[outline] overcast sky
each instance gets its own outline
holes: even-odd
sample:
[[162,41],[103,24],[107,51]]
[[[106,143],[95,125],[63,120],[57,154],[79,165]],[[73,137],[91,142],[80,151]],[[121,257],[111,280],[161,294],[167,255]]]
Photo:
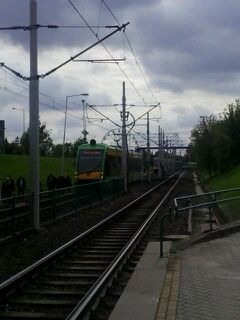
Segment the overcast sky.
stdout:
[[[107,131],[120,129],[121,122],[122,84],[125,80],[127,105],[136,105],[127,107],[130,113],[128,123],[141,117],[154,105],[160,103],[162,108],[156,107],[150,114],[150,130],[153,141],[157,136],[158,125],[170,135],[177,132],[184,143],[188,143],[191,131],[198,121],[200,116],[221,113],[228,104],[232,103],[239,97],[240,79],[239,75],[240,11],[240,2],[236,0],[151,0],[147,1],[87,0],[37,0],[38,24],[62,26],[58,29],[38,28],[38,73],[43,74],[94,44],[97,40],[112,32],[115,28],[102,28],[102,26],[113,26],[130,22],[125,31],[127,38],[119,31],[104,42],[104,47],[100,44],[77,58],[82,60],[99,59],[126,59],[118,63],[71,62],[50,75],[40,80],[40,120],[46,124],[55,143],[61,143],[63,138],[65,101],[67,96],[83,93],[90,94],[85,100],[90,105],[96,105],[97,112],[88,107],[86,124],[89,137],[101,142]],[[26,118],[25,125],[27,129],[29,123],[28,88],[29,82],[19,78],[4,68],[0,68],[0,119],[5,120],[6,134],[9,141],[21,135],[23,127],[22,111],[12,109],[13,107],[25,111]],[[1,30],[0,35],[0,61],[25,77],[29,77],[29,31],[17,30]],[[29,0],[0,0],[0,27],[29,26]],[[68,98],[68,109],[66,135],[66,141],[73,141],[82,136],[83,122],[82,96]],[[132,133],[140,146],[146,143],[142,137],[146,134],[146,115],[135,123]],[[82,18],[91,26],[100,26],[92,29],[94,33],[88,28]],[[111,143],[111,135],[106,141]]]

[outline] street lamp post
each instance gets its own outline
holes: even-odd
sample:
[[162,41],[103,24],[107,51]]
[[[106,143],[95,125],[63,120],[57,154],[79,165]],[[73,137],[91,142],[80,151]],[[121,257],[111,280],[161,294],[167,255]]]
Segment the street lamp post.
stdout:
[[83,138],[83,142],[85,143],[87,142],[87,138],[86,138],[88,133],[86,129],[86,122],[85,107],[85,101],[83,98],[82,102],[83,112],[83,132],[82,130]]
[[64,172],[64,160],[65,148],[65,144],[66,128],[67,115],[68,103],[68,99],[72,97],[83,96],[88,96],[88,93],[82,93],[80,94],[70,95],[66,96],[65,106],[65,110],[64,127],[63,137],[62,152],[61,169],[61,173],[63,176]]
[[20,108],[12,107],[12,111],[13,110],[21,111],[22,113],[22,121],[23,125],[22,123],[23,131],[24,134],[25,130],[25,110]]
[[123,82],[122,101],[122,172],[124,179],[124,191],[127,192],[128,190],[128,180],[127,153],[127,143],[126,124],[126,103],[125,86],[125,82]]

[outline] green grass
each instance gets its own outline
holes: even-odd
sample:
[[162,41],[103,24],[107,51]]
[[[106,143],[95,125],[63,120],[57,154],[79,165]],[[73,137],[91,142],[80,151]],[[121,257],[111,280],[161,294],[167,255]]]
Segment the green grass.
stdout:
[[[224,173],[215,175],[211,178],[207,177],[206,173],[202,172],[201,173],[201,179],[204,183],[204,184],[208,186],[209,191],[213,191],[220,190],[235,188],[240,188],[240,165],[239,165]],[[221,205],[225,213],[230,221],[240,220],[240,200],[235,200],[233,201],[224,203]],[[224,194],[224,198],[240,196],[240,192],[236,193],[237,192],[231,193]]]
[[208,185],[209,183],[209,188],[212,190],[226,189],[231,188],[235,188],[240,187],[240,164],[232,169],[224,173],[213,176],[212,178],[207,180]]
[[[27,183],[27,190],[29,187],[30,176],[29,169],[29,156],[23,155],[12,155],[0,154],[0,181],[3,181],[6,175],[10,175],[15,182],[19,175],[21,175],[26,179]],[[40,180],[42,183],[44,191],[46,188],[46,184],[47,176],[52,172],[57,178],[60,174],[61,162],[61,158],[44,157],[40,157],[39,166],[39,170]],[[74,183],[75,162],[74,158],[64,158],[64,173],[69,175]]]

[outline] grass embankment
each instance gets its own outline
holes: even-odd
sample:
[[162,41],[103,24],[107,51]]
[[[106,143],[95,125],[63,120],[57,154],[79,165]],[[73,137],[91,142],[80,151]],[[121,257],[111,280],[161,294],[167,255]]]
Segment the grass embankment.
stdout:
[[[29,175],[29,156],[25,155],[12,155],[0,154],[0,181],[2,182],[6,175],[10,175],[12,179],[16,182],[17,178],[21,175],[26,179],[27,185],[27,189],[28,191],[30,178]],[[61,166],[61,158],[44,157],[40,157],[39,165],[39,169],[40,181],[42,182],[43,190],[47,190],[46,186],[47,176],[52,172],[57,178],[60,174]],[[69,175],[74,183],[75,162],[74,158],[64,158],[64,174]]]
[[[206,175],[202,176],[202,177],[201,181],[207,186],[209,191],[223,190],[227,189],[236,188],[240,188],[240,165],[239,165],[224,173],[215,175],[211,178],[207,178]],[[240,220],[240,200],[234,200],[229,202],[223,203],[221,205],[226,215],[230,222],[231,221]],[[235,197],[240,196],[240,191],[238,192],[233,192],[224,194],[223,198]]]

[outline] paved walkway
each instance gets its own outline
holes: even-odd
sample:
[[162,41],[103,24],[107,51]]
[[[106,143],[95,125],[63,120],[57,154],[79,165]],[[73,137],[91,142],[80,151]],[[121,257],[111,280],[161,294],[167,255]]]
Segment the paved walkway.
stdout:
[[[165,258],[159,258],[158,243],[150,244],[145,253],[130,282],[110,318],[112,320],[118,320],[122,319],[131,320],[240,320],[240,220],[223,226],[214,231],[202,234],[201,236],[193,237],[180,245],[175,253],[171,253],[166,257],[167,252],[165,249]],[[195,176],[196,190],[197,193],[203,193],[200,186]],[[195,241],[195,245],[189,246],[190,241]],[[150,259],[149,252],[152,254]],[[183,250],[179,250],[180,246]]]
[[[160,292],[163,285],[166,273],[168,260],[167,258],[160,259],[160,246],[158,242],[149,243],[134,272],[128,284],[120,298],[115,308],[110,316],[109,320],[154,320],[159,301]],[[170,242],[165,242],[163,250],[165,256],[168,255],[171,244]]]
[[177,311],[176,320],[183,320],[240,320],[240,232],[226,236],[223,238],[201,243],[188,248],[181,252],[181,269],[180,286]]
[[[111,320],[118,320],[122,319],[131,320],[240,320],[240,231],[236,230],[237,223],[229,228],[220,227],[220,231],[213,232],[205,235],[205,239],[199,238],[202,242],[170,254],[166,257],[167,252],[165,248],[165,258],[159,258],[159,243],[150,243],[125,290],[111,316]],[[238,223],[238,230],[240,226]]]
[[179,292],[180,286],[179,288],[180,281],[181,261],[177,256],[171,255],[168,260],[168,264],[164,284],[163,284],[159,300],[159,304],[157,310],[155,320],[176,320],[176,315],[178,300]]

